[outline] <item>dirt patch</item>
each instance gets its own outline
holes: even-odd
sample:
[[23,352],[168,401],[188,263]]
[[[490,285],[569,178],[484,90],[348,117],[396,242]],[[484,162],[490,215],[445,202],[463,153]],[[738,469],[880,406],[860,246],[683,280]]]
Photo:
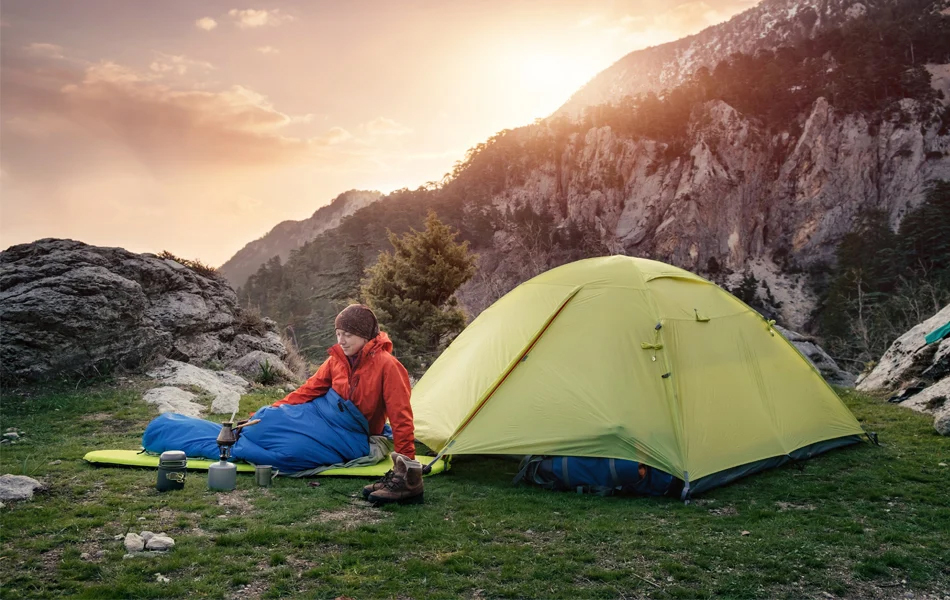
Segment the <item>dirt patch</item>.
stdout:
[[316,566],[318,563],[290,556],[286,560],[287,564],[295,573],[298,578],[302,576],[304,572],[308,571]]
[[40,559],[43,566],[43,571],[49,573],[55,573],[58,569],[59,563],[61,562],[63,551],[61,547],[56,547],[40,555]]
[[350,504],[335,510],[321,511],[312,517],[309,522],[314,523],[339,523],[344,530],[351,530],[361,525],[381,523],[387,517],[387,513],[375,508],[366,505],[362,503]]
[[83,415],[80,418],[81,421],[95,421],[99,422],[109,420],[114,416],[110,413],[101,412],[99,413],[95,413]]
[[256,600],[261,598],[268,588],[268,583],[263,578],[257,578],[248,584],[241,586],[234,590],[227,596],[228,600]]
[[219,494],[217,498],[218,505],[226,508],[228,513],[242,515],[250,514],[253,510],[253,506],[247,497],[248,493],[241,490],[235,490],[225,494]]
[[776,505],[782,513],[783,512],[797,510],[812,511],[817,509],[814,505],[806,504],[797,504],[778,501]]
[[738,510],[732,506],[726,506],[719,508],[714,508],[709,510],[709,513],[716,516],[734,516],[738,514]]
[[83,559],[89,562],[99,562],[104,559],[107,553],[102,548],[98,540],[92,540],[81,543],[79,546],[79,550],[82,558],[83,555],[89,555]]
[[99,412],[83,415],[79,417],[80,421],[97,424],[96,433],[125,433],[134,429],[137,425],[136,421],[124,419],[116,419],[112,413]]

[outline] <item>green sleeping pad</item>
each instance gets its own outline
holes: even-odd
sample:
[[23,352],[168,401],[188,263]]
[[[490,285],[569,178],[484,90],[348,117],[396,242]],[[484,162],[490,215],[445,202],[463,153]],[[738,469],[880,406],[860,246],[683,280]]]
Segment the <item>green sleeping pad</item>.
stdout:
[[[119,466],[150,467],[157,468],[159,464],[159,456],[141,453],[131,450],[98,450],[89,452],[84,456],[84,460],[99,466]],[[392,460],[388,455],[385,459],[375,465],[345,468],[334,468],[322,472],[317,476],[381,477],[393,467]],[[205,459],[187,458],[187,468],[191,470],[208,470],[209,466],[217,462]],[[253,464],[242,462],[235,462],[238,473],[253,473],[255,469]],[[439,460],[432,466],[431,474],[438,474],[448,469],[445,458]],[[419,455],[416,459],[427,466],[435,457]]]

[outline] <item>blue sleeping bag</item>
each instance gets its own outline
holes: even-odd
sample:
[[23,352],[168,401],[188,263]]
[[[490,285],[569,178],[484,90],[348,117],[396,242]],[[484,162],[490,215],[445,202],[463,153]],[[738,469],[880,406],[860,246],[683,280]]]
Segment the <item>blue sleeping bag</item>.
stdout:
[[523,461],[515,482],[524,481],[554,490],[574,490],[578,488],[606,495],[617,493],[654,496],[668,495],[676,492],[678,480],[668,473],[641,463],[630,460],[584,457],[556,456],[552,457],[538,456],[527,456]]
[[[262,420],[258,424],[244,428],[232,450],[232,460],[240,459],[255,464],[269,464],[286,473],[292,473],[329,465],[344,463],[369,454],[369,425],[365,418],[352,402],[344,399],[331,389],[328,393],[309,402],[297,405],[265,406],[257,410],[251,418]],[[141,445],[149,452],[160,453],[169,450],[183,450],[188,457],[199,457],[215,460],[220,457],[216,439],[221,429],[221,424],[173,413],[165,413],[152,420],[145,429]]]

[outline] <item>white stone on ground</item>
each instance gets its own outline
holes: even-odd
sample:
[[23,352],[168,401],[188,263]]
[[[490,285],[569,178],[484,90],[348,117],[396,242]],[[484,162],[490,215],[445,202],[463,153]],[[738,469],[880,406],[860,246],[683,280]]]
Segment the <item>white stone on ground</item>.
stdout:
[[45,485],[34,479],[26,476],[5,474],[0,477],[0,500],[24,500],[32,498],[35,491],[44,489]]
[[170,550],[175,544],[174,540],[169,536],[162,534],[157,534],[150,538],[145,545],[145,550],[158,551]]
[[238,408],[241,396],[249,387],[249,383],[241,377],[231,373],[200,368],[190,364],[172,360],[168,360],[148,373],[148,375],[167,385],[182,386],[195,386],[206,391],[214,397],[211,409],[211,413],[224,414],[229,414]]
[[131,553],[142,552],[145,548],[145,543],[142,537],[135,533],[130,532],[126,534],[124,541],[125,548]]

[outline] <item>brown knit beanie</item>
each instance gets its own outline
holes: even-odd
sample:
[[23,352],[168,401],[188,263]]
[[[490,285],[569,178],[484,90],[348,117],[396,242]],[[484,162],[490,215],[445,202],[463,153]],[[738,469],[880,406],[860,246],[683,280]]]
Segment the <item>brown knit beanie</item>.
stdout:
[[379,326],[376,316],[370,308],[364,305],[358,304],[351,304],[341,311],[335,319],[335,328],[358,336],[368,340],[375,338],[379,333]]

